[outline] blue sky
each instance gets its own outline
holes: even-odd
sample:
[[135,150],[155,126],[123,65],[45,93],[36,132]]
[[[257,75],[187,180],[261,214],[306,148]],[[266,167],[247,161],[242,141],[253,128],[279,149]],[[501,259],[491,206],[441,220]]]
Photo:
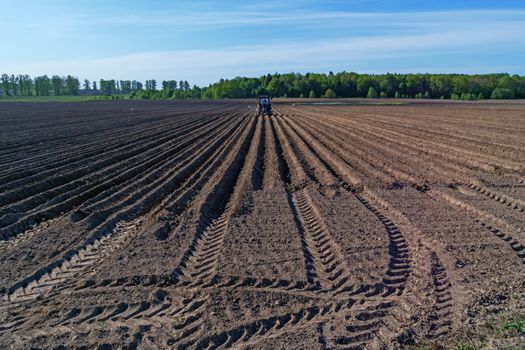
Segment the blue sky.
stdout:
[[246,2],[242,1],[188,1],[140,0],[12,1],[0,0],[2,19],[2,53],[0,57],[0,72],[19,74],[70,74],[89,79],[176,79],[204,85],[224,77],[253,76],[277,72],[309,72],[350,71],[374,73],[391,72],[416,72],[473,73],[506,72],[525,75],[525,3],[521,1],[415,1],[359,0],[315,1],[311,0]]

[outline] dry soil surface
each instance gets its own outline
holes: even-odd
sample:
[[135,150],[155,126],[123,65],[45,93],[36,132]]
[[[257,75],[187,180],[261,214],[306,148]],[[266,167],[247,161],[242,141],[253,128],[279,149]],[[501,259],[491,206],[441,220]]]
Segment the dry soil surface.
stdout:
[[0,105],[0,345],[4,349],[74,348],[95,349],[206,349],[231,348],[262,349],[332,349],[453,348],[461,343],[493,349],[524,348],[525,335],[504,326],[525,318],[525,102],[482,102],[478,103],[410,102],[394,106],[347,101],[322,105],[292,101],[277,102],[273,116],[255,117],[252,101],[162,102],[132,101],[58,104],[4,104]]

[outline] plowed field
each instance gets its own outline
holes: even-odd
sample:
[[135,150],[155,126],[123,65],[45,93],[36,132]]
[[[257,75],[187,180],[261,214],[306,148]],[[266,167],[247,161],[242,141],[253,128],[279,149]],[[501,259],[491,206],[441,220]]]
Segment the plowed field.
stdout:
[[460,342],[483,342],[494,349],[524,346],[525,337],[503,326],[525,313],[525,103],[410,103],[398,105],[276,103],[273,117],[254,117],[253,100],[215,102],[111,102],[68,104],[4,104],[0,109],[0,348],[200,349],[237,348],[262,349],[388,349],[424,345],[428,348],[453,347]]

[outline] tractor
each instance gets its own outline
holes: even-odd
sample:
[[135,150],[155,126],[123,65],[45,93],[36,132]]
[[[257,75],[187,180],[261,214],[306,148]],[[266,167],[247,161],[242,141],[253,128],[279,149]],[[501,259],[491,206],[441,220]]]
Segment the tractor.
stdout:
[[263,115],[272,116],[271,98],[267,95],[260,95],[257,102],[258,104],[257,111],[257,115],[265,116]]

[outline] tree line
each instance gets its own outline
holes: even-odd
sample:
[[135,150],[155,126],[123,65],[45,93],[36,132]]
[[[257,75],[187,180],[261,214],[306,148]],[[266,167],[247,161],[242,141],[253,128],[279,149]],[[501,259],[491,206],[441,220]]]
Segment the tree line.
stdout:
[[130,98],[141,99],[194,99],[203,98],[201,88],[195,85],[191,87],[188,81],[164,80],[161,84],[160,89],[157,89],[155,80],[149,80],[149,85],[147,80],[146,83],[146,90],[135,90],[130,94]]
[[9,96],[34,96],[67,95],[79,95],[79,79],[70,75],[66,76],[58,76],[56,75],[49,77],[47,75],[35,77],[33,80],[29,75],[9,75],[4,73],[0,77],[0,95]]
[[327,74],[317,74],[313,73],[301,74],[296,73],[267,75],[256,78],[239,77],[229,80],[222,80],[202,90],[202,96],[206,98],[248,98],[255,97],[261,94],[268,94],[274,97],[289,97],[312,98],[320,97],[333,98],[337,97],[350,98],[354,97],[371,98],[421,98],[469,100],[490,99],[502,99],[525,98],[525,78],[517,75],[501,74],[468,75],[460,74],[362,74],[343,72],[335,74],[331,72]]
[[3,74],[0,78],[0,94],[11,96],[38,96],[87,94],[98,95],[114,95],[125,94],[137,99],[177,99],[200,98],[214,99],[233,98],[254,98],[259,95],[266,94],[277,97],[318,98],[316,97],[333,98],[339,97],[348,98],[356,97],[369,98],[422,98],[468,100],[525,98],[525,78],[518,75],[500,74],[467,75],[463,74],[362,74],[350,72],[335,73],[324,74],[308,73],[268,74],[258,78],[238,77],[231,79],[223,79],[206,87],[191,86],[187,81],[165,80],[157,87],[157,81],[153,79],[142,82],[135,80],[104,80],[94,81],[84,80],[81,89],[79,79],[70,75],[62,77],[55,75],[50,78],[46,75],[32,78],[28,75],[13,75]]
[[156,79],[147,80],[143,83],[136,80],[112,80],[100,79],[98,82],[85,79],[81,85],[79,79],[70,75],[61,77],[56,75],[49,77],[46,75],[36,77],[33,79],[28,75],[9,75],[4,73],[0,77],[0,96],[44,96],[77,95],[81,94],[86,95],[112,95],[129,94],[131,98],[150,99],[191,98],[201,98],[200,88],[194,85],[191,89],[189,82],[182,80],[178,82],[174,80],[162,81],[162,89],[158,90]]

